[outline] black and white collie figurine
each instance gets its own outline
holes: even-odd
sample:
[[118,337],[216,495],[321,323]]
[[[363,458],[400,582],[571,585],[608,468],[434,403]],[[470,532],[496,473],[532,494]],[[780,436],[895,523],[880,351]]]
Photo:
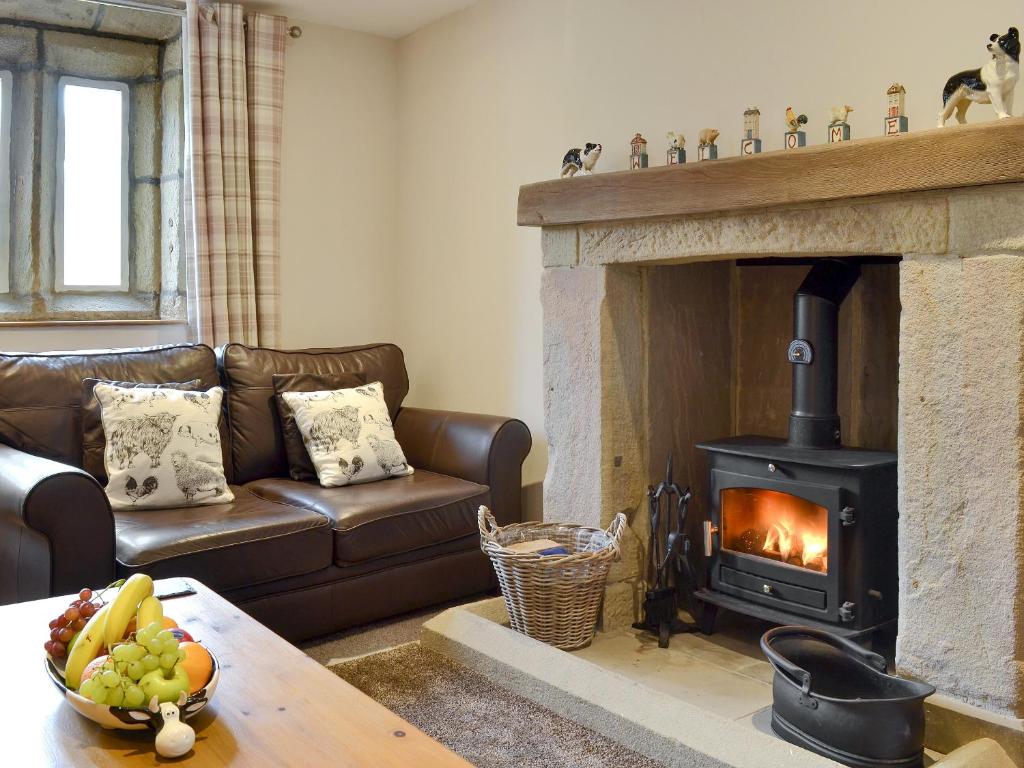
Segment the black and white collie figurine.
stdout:
[[957,123],[965,124],[965,113],[972,102],[992,103],[998,118],[1011,117],[1014,91],[1019,75],[1020,42],[1017,28],[1011,27],[1005,35],[992,34],[987,48],[991,55],[990,61],[980,68],[957,73],[948,80],[943,91],[943,109],[939,116],[938,126],[942,127],[955,110]]
[[571,149],[564,155],[561,173],[562,178],[574,176],[578,171],[583,175],[591,174],[595,165],[601,154],[602,145],[598,143],[586,143],[585,149],[575,148]]

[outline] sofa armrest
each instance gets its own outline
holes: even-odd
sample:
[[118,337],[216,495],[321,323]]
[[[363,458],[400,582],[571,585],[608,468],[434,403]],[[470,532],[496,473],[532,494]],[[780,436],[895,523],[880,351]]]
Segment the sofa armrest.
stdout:
[[490,486],[492,511],[501,525],[521,521],[522,465],[532,445],[532,436],[523,421],[501,417],[404,407],[400,410],[395,423],[396,436],[408,460],[412,466]]
[[115,544],[114,521],[106,495],[95,479],[80,469],[26,453],[0,444],[0,604],[75,592],[86,586],[101,587],[113,582],[115,571]]

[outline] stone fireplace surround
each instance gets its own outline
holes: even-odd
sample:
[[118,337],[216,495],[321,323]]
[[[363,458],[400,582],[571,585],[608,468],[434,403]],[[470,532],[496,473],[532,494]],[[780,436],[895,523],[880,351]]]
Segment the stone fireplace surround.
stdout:
[[[627,511],[633,532],[621,563],[612,572],[604,613],[605,626],[632,622],[639,606],[639,550],[646,539],[643,498],[651,477],[648,452],[651,406],[644,395],[651,366],[645,351],[646,316],[643,270],[649,266],[756,257],[899,256],[900,301],[898,410],[900,603],[897,669],[929,681],[943,694],[1009,717],[1024,718],[1024,490],[1021,467],[1024,426],[1024,184],[988,184],[845,199],[809,200],[796,204],[640,219],[636,217],[544,225],[542,236],[546,431],[551,448],[544,500],[545,518],[607,526],[618,511]],[[1020,161],[1015,161],[1011,176],[1021,178]]]

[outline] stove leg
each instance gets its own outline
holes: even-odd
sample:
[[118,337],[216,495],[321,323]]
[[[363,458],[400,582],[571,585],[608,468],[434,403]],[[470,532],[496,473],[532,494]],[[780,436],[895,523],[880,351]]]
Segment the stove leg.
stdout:
[[707,635],[713,634],[718,611],[718,606],[710,603],[703,603],[699,623],[701,633]]

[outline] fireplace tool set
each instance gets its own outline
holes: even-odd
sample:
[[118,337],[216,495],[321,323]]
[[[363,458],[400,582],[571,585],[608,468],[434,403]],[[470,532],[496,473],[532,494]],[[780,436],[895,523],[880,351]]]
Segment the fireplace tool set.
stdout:
[[690,488],[682,489],[673,480],[673,458],[669,455],[665,479],[655,487],[650,485],[647,492],[650,524],[650,534],[647,559],[646,577],[647,589],[645,596],[643,620],[633,627],[657,634],[659,647],[667,649],[671,634],[695,631],[695,627],[679,619],[678,606],[679,580],[685,575],[690,584],[687,596],[691,593],[694,582],[689,560],[691,542],[685,531],[687,508],[692,496]]

